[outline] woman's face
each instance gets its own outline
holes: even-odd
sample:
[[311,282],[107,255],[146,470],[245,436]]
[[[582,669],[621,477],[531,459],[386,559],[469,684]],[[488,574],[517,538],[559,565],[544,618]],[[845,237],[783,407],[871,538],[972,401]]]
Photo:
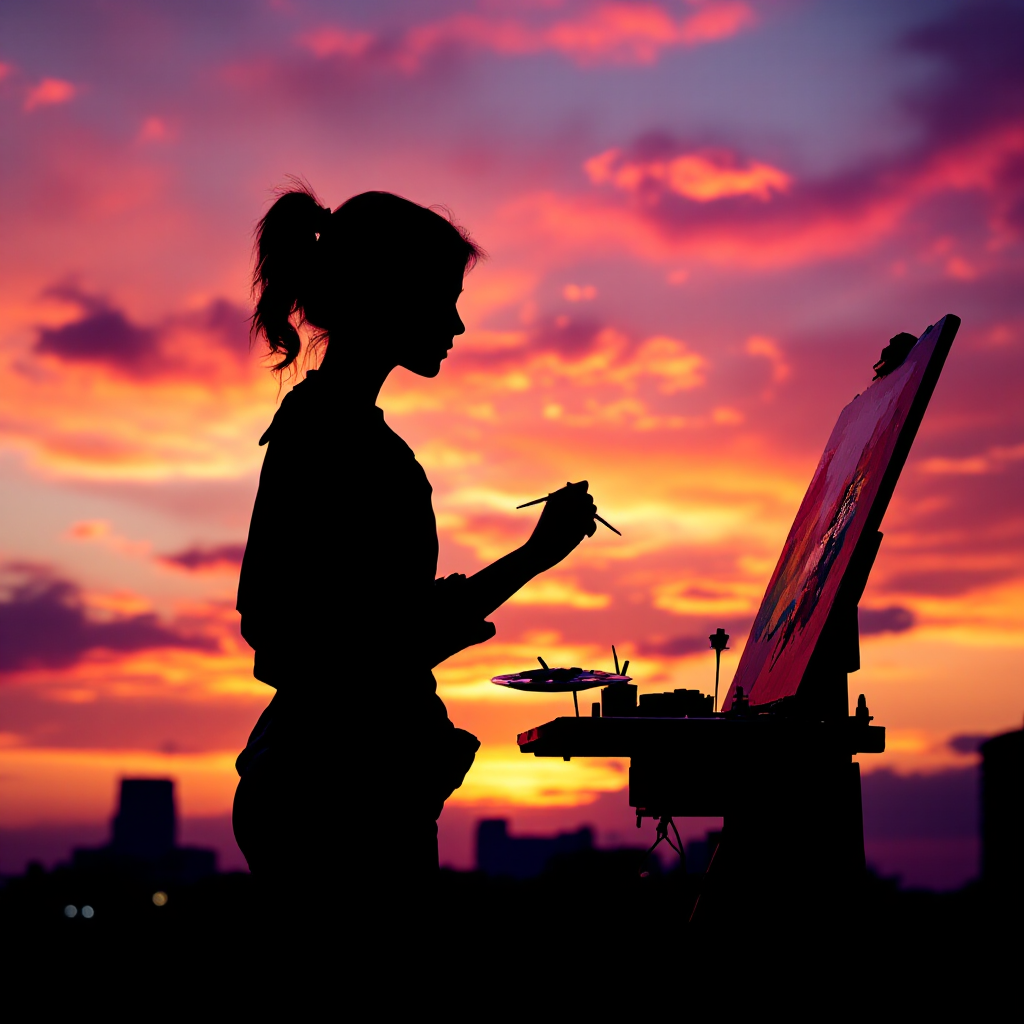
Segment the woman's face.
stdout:
[[458,312],[456,305],[463,288],[463,269],[459,268],[451,271],[430,274],[419,287],[407,290],[401,297],[396,296],[393,342],[396,347],[397,364],[420,376],[431,378],[438,376],[442,362],[452,348],[454,337],[465,334],[465,326]]

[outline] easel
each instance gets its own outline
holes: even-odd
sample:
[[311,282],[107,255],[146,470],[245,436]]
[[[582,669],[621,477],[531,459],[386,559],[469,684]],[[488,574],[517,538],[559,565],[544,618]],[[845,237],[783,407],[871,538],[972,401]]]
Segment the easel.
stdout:
[[[540,756],[629,756],[629,801],[640,823],[645,816],[658,821],[658,836],[666,839],[673,817],[723,816],[724,828],[691,919],[694,924],[733,929],[786,923],[806,927],[847,924],[854,918],[853,901],[865,864],[859,765],[853,755],[885,751],[885,728],[873,725],[863,695],[851,716],[847,675],[860,669],[858,607],[881,542],[880,526],[960,321],[950,314],[921,335],[930,355],[920,357],[921,373],[902,422],[892,433],[894,440],[869,507],[865,501],[856,543],[808,658],[806,646],[802,671],[777,672],[767,691],[777,698],[757,706],[737,687],[728,710],[708,716],[644,717],[636,710],[623,709],[612,685],[602,692],[603,718],[559,718],[518,735],[520,750]],[[917,342],[911,335],[894,338],[875,368],[880,378],[897,369]],[[840,425],[858,398],[840,416]]]
[[743,771],[731,773],[731,784],[715,802],[724,820],[721,842],[713,855],[690,922],[716,927],[786,922],[805,926],[850,920],[857,889],[864,876],[865,862],[860,767],[853,755],[884,751],[884,729],[873,725],[863,695],[850,717],[848,674],[860,669],[858,607],[882,539],[880,531],[864,532],[797,695],[760,710],[766,716],[790,720],[794,730],[784,742],[762,744],[744,759]]

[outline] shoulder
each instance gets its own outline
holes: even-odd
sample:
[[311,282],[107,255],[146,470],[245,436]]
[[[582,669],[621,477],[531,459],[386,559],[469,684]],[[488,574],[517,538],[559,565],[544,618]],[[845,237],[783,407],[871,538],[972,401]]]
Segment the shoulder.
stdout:
[[336,397],[318,378],[317,371],[308,371],[305,379],[294,386],[282,401],[270,425],[258,440],[261,447],[271,441],[280,441],[299,436],[306,441],[320,434],[328,427],[339,411]]

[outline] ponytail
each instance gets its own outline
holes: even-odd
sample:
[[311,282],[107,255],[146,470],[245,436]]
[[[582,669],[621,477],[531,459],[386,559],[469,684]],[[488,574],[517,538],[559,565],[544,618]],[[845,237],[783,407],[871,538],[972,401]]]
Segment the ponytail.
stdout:
[[314,343],[326,338],[345,302],[363,303],[381,287],[378,279],[390,261],[393,276],[415,275],[440,263],[455,264],[467,272],[484,253],[465,232],[444,215],[387,192],[367,192],[353,197],[332,213],[305,182],[296,179],[294,188],[282,192],[256,227],[252,290],[255,301],[251,334],[265,339],[271,353],[282,357],[273,369],[280,372],[295,361],[302,347],[297,327],[307,323],[319,331]]
[[255,262],[252,287],[256,302],[252,320],[252,333],[264,337],[271,353],[284,357],[273,369],[281,371],[297,359],[301,346],[300,337],[291,319],[293,313],[299,312],[302,323],[311,290],[316,288],[318,275],[317,239],[331,219],[331,209],[322,206],[319,199],[308,185],[298,182],[296,188],[282,193],[258,224],[256,231]]

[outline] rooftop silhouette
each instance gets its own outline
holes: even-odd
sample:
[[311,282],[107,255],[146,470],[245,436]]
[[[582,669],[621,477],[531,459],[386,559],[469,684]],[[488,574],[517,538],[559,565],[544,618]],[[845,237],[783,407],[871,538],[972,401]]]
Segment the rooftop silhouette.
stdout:
[[593,849],[593,831],[587,826],[572,832],[561,833],[550,837],[512,837],[508,831],[508,821],[504,819],[484,819],[478,823],[476,849],[478,870],[490,876],[501,876],[522,879],[532,878],[541,875],[554,857]]
[[121,779],[118,811],[111,822],[111,842],[105,846],[97,848],[77,848],[73,854],[73,868],[85,871],[101,871],[120,870],[131,874],[151,877],[162,884],[177,884],[197,881],[217,873],[217,854],[216,850],[197,847],[181,847],[177,845],[177,816],[174,795],[174,781],[167,779]]

